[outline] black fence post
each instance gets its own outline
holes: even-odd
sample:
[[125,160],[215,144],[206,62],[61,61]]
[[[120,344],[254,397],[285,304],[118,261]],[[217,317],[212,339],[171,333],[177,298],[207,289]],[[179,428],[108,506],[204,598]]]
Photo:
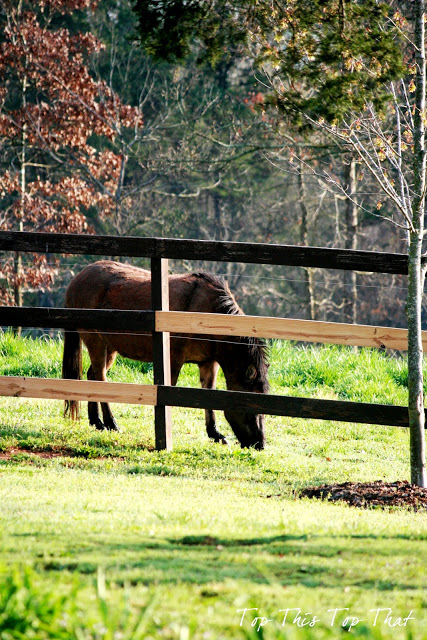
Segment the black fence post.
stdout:
[[[153,331],[153,361],[154,385],[171,385],[170,353],[170,334],[166,332],[161,332]],[[158,258],[151,258],[151,283],[152,309],[155,311],[169,311],[168,259]],[[160,404],[155,407],[155,445],[157,450],[172,450],[172,436],[171,407]]]

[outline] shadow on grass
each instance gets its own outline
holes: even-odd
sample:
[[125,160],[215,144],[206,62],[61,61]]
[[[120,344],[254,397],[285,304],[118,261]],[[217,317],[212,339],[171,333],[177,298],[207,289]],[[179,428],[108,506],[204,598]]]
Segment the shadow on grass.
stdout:
[[[268,544],[286,543],[290,541],[312,542],[327,537],[322,535],[318,536],[302,534],[303,535],[285,535],[276,536],[236,539],[217,538],[205,535],[197,536],[187,536],[177,539],[170,539],[171,544],[194,546],[215,546],[220,545],[229,547],[240,546],[260,546]],[[394,535],[356,534],[341,534],[333,539],[337,542],[338,553],[341,553],[341,548],[338,541],[359,540],[386,541],[397,540],[409,540],[414,541],[413,535],[398,534]],[[336,554],[327,551],[328,544],[324,543],[316,551],[317,555],[323,555],[327,557]],[[381,543],[380,548],[376,549],[375,552],[387,556],[394,552],[387,548]],[[407,550],[399,548],[399,551],[410,556],[412,552],[408,546]],[[358,550],[352,547],[351,552],[355,552],[366,553],[366,549],[362,548]],[[423,538],[417,539],[420,542]],[[325,552],[322,554],[322,548]]]
[[[61,457],[68,458],[102,459],[106,457],[123,461],[126,459],[129,448],[125,443],[121,444],[102,439],[102,433],[112,434],[108,431],[102,432],[93,431],[89,436],[69,438],[65,443],[63,432],[59,434],[52,433],[47,429],[32,429],[0,425],[0,453],[6,454],[2,458],[12,462],[31,462],[31,456],[39,456],[44,459]],[[154,451],[152,444],[139,441],[136,445],[139,451]],[[152,474],[154,470],[148,469],[147,473]],[[171,475],[162,473],[159,468],[159,475]],[[124,472],[129,473],[128,468]]]
[[[124,587],[125,583],[132,585],[143,584],[147,586],[155,584],[195,584],[204,585],[214,582],[218,583],[231,580],[246,581],[261,584],[268,584],[278,582],[284,585],[302,584],[309,587],[326,586],[331,583],[330,571],[326,568],[313,565],[300,566],[297,560],[282,561],[279,567],[272,563],[256,559],[252,565],[247,559],[238,562],[225,553],[224,559],[218,558],[218,553],[201,553],[193,549],[191,552],[179,553],[145,554],[138,559],[120,564],[109,564],[106,569],[114,583]],[[96,574],[99,566],[96,562],[61,559],[53,559],[35,564],[38,571],[67,571],[82,574]]]
[[[346,585],[366,590],[388,591],[399,590],[408,592],[417,590],[417,585],[379,578],[361,578],[360,574],[351,579],[342,569],[320,566],[306,561],[308,559],[289,556],[272,561],[257,557],[251,560],[247,558],[237,560],[235,556],[225,553],[208,553],[193,549],[191,552],[167,554],[145,554],[141,557],[118,565],[111,562],[106,566],[106,570],[112,581],[119,586],[142,584],[146,586],[164,584],[172,585],[185,584],[206,585],[213,582],[219,584],[230,580],[268,585],[277,584],[284,586],[299,585],[310,588],[339,588],[345,578]],[[35,563],[36,571],[77,573],[83,575],[96,575],[99,567],[98,563],[84,560],[80,561],[62,559],[45,561]]]
[[33,428],[29,429],[24,427],[23,428],[0,425],[0,438],[3,439],[12,438],[16,438],[20,441],[26,441],[29,439],[37,439],[41,441],[46,439],[46,433],[39,429],[35,429]]
[[[118,585],[193,584],[221,583],[229,580],[248,581],[260,584],[301,585],[308,588],[327,587],[339,587],[345,578],[345,584],[369,591],[416,590],[420,585],[390,579],[390,575],[372,575],[371,555],[393,556],[393,549],[382,551],[381,544],[375,544],[363,549],[353,549],[353,540],[338,538],[335,545],[326,545],[314,537],[285,535],[264,538],[248,539],[226,539],[207,536],[189,536],[179,539],[167,541],[143,540],[139,543],[102,542],[64,550],[64,555],[41,556],[34,565],[38,571],[75,573],[85,575],[96,574],[99,566],[105,566],[110,579]],[[399,556],[412,556],[415,550],[408,547],[399,548]],[[352,556],[355,550],[357,557]]]

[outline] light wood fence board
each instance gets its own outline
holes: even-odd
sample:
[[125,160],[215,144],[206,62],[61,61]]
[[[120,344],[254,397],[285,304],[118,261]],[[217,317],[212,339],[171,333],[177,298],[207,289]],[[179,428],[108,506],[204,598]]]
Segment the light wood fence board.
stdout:
[[[327,343],[356,346],[384,348],[400,350],[407,350],[407,329],[376,326],[326,322],[281,318],[275,318],[252,316],[239,316],[215,314],[168,311],[170,312],[156,312],[156,330],[193,334],[231,336],[248,336],[264,338],[273,338],[300,341]],[[427,332],[423,332],[423,346],[427,350]]]
[[0,396],[6,396],[47,399],[60,399],[69,400],[139,404],[155,406],[157,402],[157,385],[143,385],[137,384],[79,380],[57,379],[47,379],[10,376],[0,376]]

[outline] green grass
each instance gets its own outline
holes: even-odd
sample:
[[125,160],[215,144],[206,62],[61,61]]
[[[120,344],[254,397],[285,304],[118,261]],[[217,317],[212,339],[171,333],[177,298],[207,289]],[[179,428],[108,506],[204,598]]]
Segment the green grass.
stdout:
[[[350,632],[354,637],[426,639],[426,515],[401,509],[365,510],[296,498],[298,488],[328,482],[409,479],[408,434],[405,429],[275,417],[266,417],[267,447],[263,452],[240,450],[221,413],[218,426],[231,438],[229,448],[209,442],[205,434],[203,411],[173,409],[174,451],[154,452],[153,411],[148,407],[113,405],[122,433],[96,432],[84,420],[74,424],[62,418],[62,402],[0,398],[0,590],[0,638],[128,639],[213,640],[223,639],[334,638],[349,637],[342,625],[349,617],[361,619]],[[272,344],[270,378],[272,393],[406,404],[406,362],[375,351],[328,347],[297,348],[288,343]],[[0,374],[60,377],[61,341],[20,339],[0,334]],[[147,383],[152,381],[151,368],[119,358],[111,373],[112,380]],[[319,617],[314,627],[299,628],[293,610],[283,628],[281,609],[300,608],[307,621]],[[186,365],[179,384],[198,386],[197,367]],[[243,608],[256,608],[261,619],[252,627],[254,612],[248,612],[240,625]],[[400,615],[402,622],[412,609],[414,619],[403,626],[390,627]],[[376,615],[370,610],[392,608],[392,621],[386,621],[387,610]],[[330,610],[348,607],[348,611],[339,612],[332,627]]]
[[[344,400],[348,400],[389,404],[405,404],[407,399],[407,361],[400,357],[390,357],[377,350],[347,348],[333,345],[301,347],[296,348],[289,342],[275,342],[272,347],[273,369],[273,386],[282,388],[287,395],[297,394],[302,395],[321,394]],[[427,382],[425,389],[427,393]]]

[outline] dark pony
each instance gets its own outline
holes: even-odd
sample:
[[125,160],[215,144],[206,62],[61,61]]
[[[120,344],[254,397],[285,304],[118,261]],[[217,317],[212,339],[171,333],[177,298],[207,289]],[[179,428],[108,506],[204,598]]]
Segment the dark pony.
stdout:
[[[213,335],[203,336],[171,334],[171,381],[174,386],[184,363],[195,363],[199,366],[201,386],[206,389],[214,389],[219,366],[223,369],[228,389],[264,393],[268,392],[266,345],[257,338],[239,338]],[[130,265],[109,261],[100,261],[88,266],[71,281],[66,293],[66,307],[72,308],[146,310],[151,308],[151,272]],[[89,380],[104,380],[118,353],[129,358],[148,362],[152,361],[152,336],[116,332],[100,333],[96,331],[64,331],[63,379],[79,379],[81,375],[81,343],[86,344],[91,362],[87,375]],[[170,275],[169,282],[170,309],[179,311],[244,315],[224,279],[203,273]],[[224,413],[242,447],[265,448],[264,416],[243,412],[237,407]],[[89,423],[100,429],[118,429],[108,403],[101,402],[103,421],[99,417],[98,402],[88,402]],[[227,443],[226,438],[217,430],[214,410],[206,410],[206,427],[208,436],[218,442]],[[73,419],[78,418],[78,402],[69,400],[66,404],[66,413]]]

